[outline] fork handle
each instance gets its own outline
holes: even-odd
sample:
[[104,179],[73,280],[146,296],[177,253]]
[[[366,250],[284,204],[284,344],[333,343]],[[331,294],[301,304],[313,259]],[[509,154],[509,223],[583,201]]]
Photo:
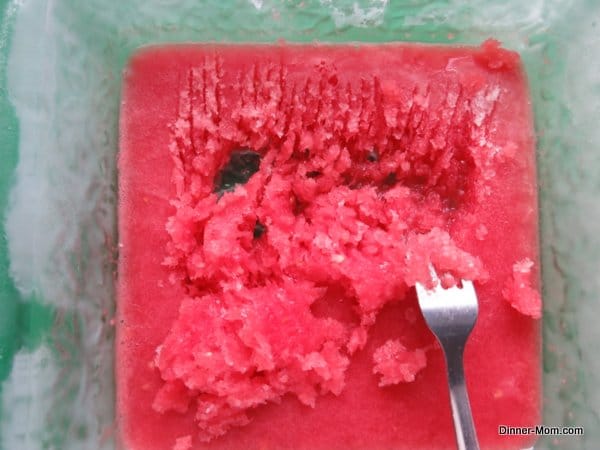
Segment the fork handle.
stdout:
[[453,419],[455,428],[458,450],[479,450],[479,446],[472,416],[470,404],[465,382],[463,363],[463,348],[457,349],[452,350],[447,349],[446,356],[447,370]]

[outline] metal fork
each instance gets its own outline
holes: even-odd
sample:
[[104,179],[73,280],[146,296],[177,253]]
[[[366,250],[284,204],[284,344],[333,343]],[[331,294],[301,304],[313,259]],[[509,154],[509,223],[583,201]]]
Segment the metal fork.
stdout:
[[457,443],[459,450],[478,450],[479,446],[473,420],[465,382],[463,363],[463,356],[465,345],[477,318],[478,312],[478,302],[476,292],[471,281],[462,280],[462,289],[458,286],[446,289],[442,287],[434,269],[430,268],[435,286],[431,291],[421,284],[417,282],[416,289],[419,305],[427,324],[443,348],[446,362],[451,404]]

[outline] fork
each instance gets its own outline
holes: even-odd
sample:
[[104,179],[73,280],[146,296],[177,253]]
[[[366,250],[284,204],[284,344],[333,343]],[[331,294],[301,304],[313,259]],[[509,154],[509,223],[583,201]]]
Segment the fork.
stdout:
[[432,290],[419,283],[415,285],[420,308],[427,324],[438,340],[444,352],[447,370],[451,404],[457,443],[459,450],[478,450],[479,446],[473,420],[465,382],[463,362],[463,356],[465,345],[477,318],[478,312],[478,302],[475,290],[471,281],[462,280],[462,288],[457,286],[446,289],[442,287],[434,269],[430,267],[431,273],[435,286]]

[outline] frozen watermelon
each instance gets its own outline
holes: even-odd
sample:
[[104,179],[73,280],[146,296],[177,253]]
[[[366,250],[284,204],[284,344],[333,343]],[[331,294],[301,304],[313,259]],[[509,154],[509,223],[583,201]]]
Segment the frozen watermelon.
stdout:
[[116,371],[119,439],[128,450],[185,449],[452,449],[455,444],[442,352],[423,322],[413,289],[417,280],[429,284],[429,265],[433,265],[446,286],[462,278],[474,280],[480,302],[480,315],[465,354],[467,381],[480,442],[484,448],[522,448],[532,444],[531,437],[499,436],[498,425],[531,426],[540,419],[540,301],[534,139],[526,79],[518,55],[489,40],[478,48],[394,44],[376,45],[183,45],[145,48],[133,56],[124,74],[119,164],[119,257]]

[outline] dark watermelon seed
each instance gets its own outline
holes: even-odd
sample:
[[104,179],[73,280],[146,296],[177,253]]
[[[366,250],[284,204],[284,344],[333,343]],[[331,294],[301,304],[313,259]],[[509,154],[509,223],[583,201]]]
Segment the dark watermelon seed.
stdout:
[[377,162],[379,159],[379,154],[377,150],[372,150],[368,152],[367,157],[366,157],[369,162]]
[[228,191],[231,191],[238,185],[247,183],[251,176],[259,170],[261,157],[260,154],[252,150],[243,148],[245,149],[237,149],[232,152],[229,160],[218,174],[215,181],[214,192],[221,194]]
[[253,234],[254,239],[258,239],[263,235],[266,230],[266,227],[260,221],[256,221],[256,223],[254,227]]

